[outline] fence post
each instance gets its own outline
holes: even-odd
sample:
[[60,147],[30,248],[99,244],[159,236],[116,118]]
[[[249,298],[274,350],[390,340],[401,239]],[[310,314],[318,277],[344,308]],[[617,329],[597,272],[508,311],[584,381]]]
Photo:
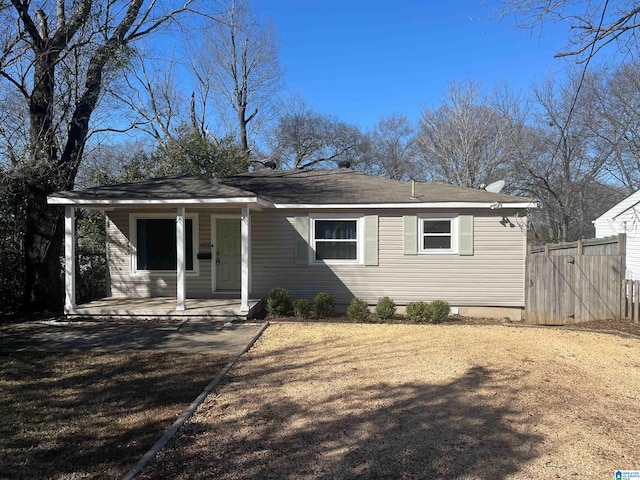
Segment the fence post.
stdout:
[[626,255],[626,234],[618,234],[618,254],[623,256]]
[[620,314],[620,318],[626,318],[628,314],[627,315],[628,307],[627,309],[628,304],[627,293],[628,284],[626,279],[622,279],[620,283],[621,283],[621,291]]
[[634,322],[638,322],[638,318],[640,315],[640,281],[634,279],[633,284],[633,318],[632,316]]
[[[626,234],[618,234],[617,238],[618,244],[618,254],[621,258],[620,267],[620,277],[622,281],[621,298],[621,313],[620,317],[623,318],[633,313],[629,308],[629,304],[627,300],[627,295],[633,293],[633,284],[631,284],[631,292],[628,292],[629,285],[626,281]],[[632,303],[633,305],[633,298]]]

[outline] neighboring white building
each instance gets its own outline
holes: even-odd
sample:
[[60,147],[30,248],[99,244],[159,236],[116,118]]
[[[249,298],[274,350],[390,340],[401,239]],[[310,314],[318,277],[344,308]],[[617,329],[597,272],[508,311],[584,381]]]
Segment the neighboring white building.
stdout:
[[602,238],[622,233],[626,234],[627,239],[626,244],[626,279],[640,280],[640,189],[617,204],[599,217],[593,221],[595,228],[595,232],[596,238]]

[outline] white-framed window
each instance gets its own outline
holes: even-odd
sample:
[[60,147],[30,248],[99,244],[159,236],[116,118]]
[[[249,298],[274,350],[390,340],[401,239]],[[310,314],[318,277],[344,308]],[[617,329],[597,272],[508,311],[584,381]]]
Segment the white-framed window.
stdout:
[[[176,246],[176,215],[168,214],[140,213],[130,214],[131,268],[132,273],[144,272],[155,273],[161,273],[176,272],[177,259]],[[185,269],[188,274],[198,274],[198,262],[196,257],[198,245],[198,214],[187,214],[185,218]]]
[[363,262],[363,240],[364,234],[362,216],[318,215],[310,215],[311,230],[310,235],[311,239],[310,246],[310,263],[315,264],[323,263],[328,264],[359,264]]
[[418,216],[418,252],[428,254],[456,254],[458,251],[458,226],[457,217],[432,215],[428,216]]

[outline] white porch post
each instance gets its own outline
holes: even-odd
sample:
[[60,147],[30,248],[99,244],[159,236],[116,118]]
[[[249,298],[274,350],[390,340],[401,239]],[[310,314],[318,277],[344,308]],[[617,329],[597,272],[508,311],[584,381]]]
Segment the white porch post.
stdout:
[[250,218],[249,205],[242,206],[241,225],[241,309],[240,307],[241,312],[249,312],[249,292],[250,252]]
[[65,236],[65,263],[64,267],[65,285],[65,301],[64,310],[65,314],[72,314],[76,307],[76,302],[75,273],[76,269],[75,246],[75,208],[67,205],[65,208],[64,226]]
[[177,302],[176,311],[184,311],[186,307],[185,304],[186,291],[185,264],[186,243],[185,226],[185,207],[177,207],[176,228],[177,261],[176,265],[177,285]]

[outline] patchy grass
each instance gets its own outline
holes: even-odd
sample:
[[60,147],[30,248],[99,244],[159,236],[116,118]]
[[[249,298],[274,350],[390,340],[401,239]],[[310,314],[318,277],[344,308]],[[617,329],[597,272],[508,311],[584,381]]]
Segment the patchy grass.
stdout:
[[24,479],[41,478],[64,479],[89,478],[120,478],[153,444],[229,360],[225,356],[146,352],[61,354],[60,353],[3,353],[0,357],[0,472],[0,478]]
[[640,441],[636,426],[640,413],[640,340],[587,332],[545,328],[508,328],[503,326],[319,324],[273,324],[234,368],[223,385],[201,407],[140,477],[151,480],[162,478],[235,480],[246,479],[445,479],[472,480],[613,478],[615,470],[637,470]]

